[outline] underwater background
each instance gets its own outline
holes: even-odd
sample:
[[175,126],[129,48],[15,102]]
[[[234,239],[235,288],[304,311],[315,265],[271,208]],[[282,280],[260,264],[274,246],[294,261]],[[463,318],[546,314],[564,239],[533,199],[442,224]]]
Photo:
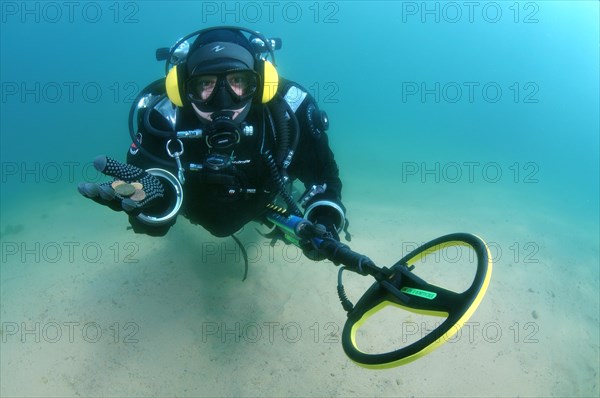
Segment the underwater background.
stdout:
[[[0,45],[1,77],[0,153],[1,157],[0,396],[599,396],[599,288],[600,14],[598,1],[499,1],[495,2],[397,1],[168,1],[24,2],[1,1]],[[337,268],[330,262],[313,263],[282,243],[273,248],[249,226],[240,235],[251,256],[249,279],[242,283],[243,262],[231,239],[218,239],[181,218],[165,238],[142,237],[127,229],[127,218],[81,197],[76,188],[80,181],[105,181],[90,165],[95,156],[105,154],[123,161],[130,142],[126,119],[133,99],[147,84],[164,76],[164,64],[155,60],[154,51],[193,31],[217,25],[245,26],[284,41],[275,58],[279,74],[306,87],[330,117],[329,139],[340,169],[354,250],[364,253],[381,265],[389,266],[418,245],[450,232],[471,232],[487,240],[495,265],[488,293],[461,338],[404,367],[379,372],[358,367],[345,356],[338,337],[346,317],[335,294]],[[358,281],[351,295],[357,299],[370,282]],[[391,329],[377,338],[386,339],[401,331]]]

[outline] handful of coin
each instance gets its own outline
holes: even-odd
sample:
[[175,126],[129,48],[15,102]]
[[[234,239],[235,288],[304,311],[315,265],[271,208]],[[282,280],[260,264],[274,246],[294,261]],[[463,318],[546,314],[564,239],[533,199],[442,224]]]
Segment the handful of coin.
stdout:
[[121,196],[128,198],[134,201],[140,201],[144,199],[146,195],[143,189],[143,185],[139,182],[127,183],[120,180],[116,180],[111,185],[115,192]]

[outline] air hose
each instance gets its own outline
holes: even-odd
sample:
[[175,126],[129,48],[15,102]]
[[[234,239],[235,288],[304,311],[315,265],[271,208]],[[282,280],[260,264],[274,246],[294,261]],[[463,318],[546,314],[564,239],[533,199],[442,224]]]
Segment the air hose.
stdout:
[[277,101],[272,103],[268,110],[272,124],[276,132],[275,138],[277,147],[274,156],[276,164],[280,165],[285,169],[291,163],[291,159],[296,149],[299,139],[299,124],[294,112],[285,100],[278,96]]
[[270,172],[273,183],[274,182],[279,193],[287,205],[289,210],[292,214],[297,216],[302,217],[302,213],[288,191],[286,190],[285,185],[282,179],[272,154],[269,150],[264,152],[264,158]]

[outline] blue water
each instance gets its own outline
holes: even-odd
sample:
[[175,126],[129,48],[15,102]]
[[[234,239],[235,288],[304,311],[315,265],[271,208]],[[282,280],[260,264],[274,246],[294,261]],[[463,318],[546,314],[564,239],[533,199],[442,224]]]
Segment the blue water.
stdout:
[[[426,240],[445,232],[467,229],[504,245],[504,253],[534,254],[537,268],[519,268],[502,274],[505,288],[516,274],[524,281],[560,279],[560,269],[569,260],[573,279],[584,278],[583,297],[591,297],[590,308],[582,317],[591,322],[590,345],[581,360],[583,370],[550,366],[552,376],[567,380],[573,372],[588,375],[553,390],[543,379],[532,381],[534,390],[507,389],[480,391],[483,395],[598,395],[598,321],[600,110],[599,6],[597,1],[457,2],[346,1],[342,2],[163,2],[8,2],[1,2],[0,67],[2,89],[0,101],[1,219],[2,242],[31,242],[30,231],[58,240],[78,233],[93,205],[78,196],[75,186],[82,180],[102,181],[89,164],[98,153],[123,159],[129,144],[127,117],[132,98],[147,84],[164,75],[164,64],[154,60],[154,49],[167,46],[193,30],[216,25],[241,25],[283,39],[283,48],[276,53],[278,73],[307,87],[331,118],[330,140],[340,167],[350,217],[355,214],[356,246],[362,240],[388,233],[386,217],[394,221],[394,239]],[[288,394],[275,382],[271,390],[224,388],[202,391],[191,381],[188,390],[160,390],[163,394],[198,395],[267,395]],[[43,395],[43,366],[30,382],[31,390],[6,380],[7,370],[16,359],[2,356],[2,392],[8,395]],[[311,389],[297,387],[295,395],[337,395],[324,387],[332,383],[301,372]],[[384,387],[374,395],[411,395],[387,374],[377,376]],[[61,205],[75,212],[50,226],[48,221]],[[3,294],[3,321],[19,296]],[[550,347],[561,339],[541,327],[542,342]],[[101,382],[75,391],[101,396],[104,386]],[[16,264],[3,255],[3,277]],[[17,323],[37,316],[34,310],[18,314]],[[449,395],[479,395],[458,386]],[[149,389],[129,387],[130,396],[147,394]],[[69,390],[49,387],[48,395],[69,394]],[[5,291],[13,291],[13,279],[2,279]],[[370,392],[357,387],[343,391],[347,395]],[[421,395],[443,395],[443,390],[421,390]],[[236,366],[220,364],[222,372],[233,372]],[[548,312],[557,308],[547,299]],[[526,283],[514,291],[527,292]],[[499,268],[510,266],[505,257]],[[583,262],[571,254],[582,253]],[[128,240],[142,239],[130,233]]]
[[[159,3],[124,3],[117,7],[106,4],[75,8],[70,16],[67,8],[32,3],[30,10],[7,1],[3,25],[2,160],[32,162],[58,159],[85,163],[99,151],[121,157],[128,140],[125,123],[127,109],[135,91],[162,74],[163,65],[153,60],[154,48],[167,45],[184,33],[203,26],[196,20],[204,18],[208,24],[258,21],[247,26],[284,38],[284,46],[278,55],[280,73],[307,86],[330,114],[332,122],[332,140],[338,147],[343,169],[353,168],[344,153],[354,154],[357,140],[369,158],[376,154],[383,165],[425,159],[465,162],[499,162],[503,175],[519,181],[523,176],[508,167],[525,168],[525,163],[534,162],[539,182],[556,195],[572,191],[571,201],[589,197],[592,204],[598,203],[598,102],[597,21],[594,2],[559,2],[519,3],[515,5],[458,7],[434,2],[428,6],[412,2],[356,2],[295,6],[291,3],[271,8],[254,3],[212,8],[220,3],[195,4],[189,1],[163,10]],[[594,205],[575,208],[597,218],[599,209]],[[10,183],[16,179],[8,175],[5,182]]]

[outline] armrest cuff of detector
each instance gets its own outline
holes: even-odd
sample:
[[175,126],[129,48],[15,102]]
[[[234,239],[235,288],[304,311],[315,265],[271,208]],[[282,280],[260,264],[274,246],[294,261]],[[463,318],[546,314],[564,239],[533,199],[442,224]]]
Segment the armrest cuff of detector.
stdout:
[[146,172],[155,176],[163,183],[165,190],[171,192],[165,192],[165,196],[171,198],[169,207],[159,214],[147,214],[142,212],[136,216],[139,221],[147,225],[156,226],[166,225],[173,222],[173,220],[177,215],[183,203],[183,189],[181,184],[177,178],[173,174],[166,170],[157,168],[146,169]]

